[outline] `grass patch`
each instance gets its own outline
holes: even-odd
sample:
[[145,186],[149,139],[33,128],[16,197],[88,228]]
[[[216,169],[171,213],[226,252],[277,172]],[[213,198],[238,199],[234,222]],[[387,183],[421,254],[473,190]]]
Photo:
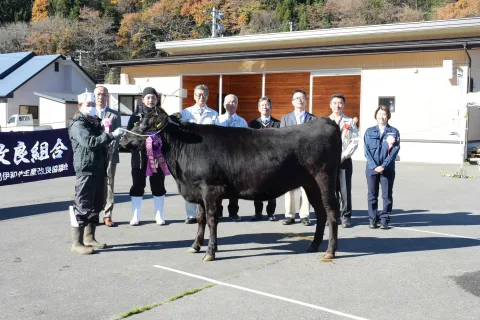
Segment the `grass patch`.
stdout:
[[173,297],[165,301],[133,309],[121,315],[118,319],[124,319],[133,315],[139,314],[152,309],[159,306],[182,298],[186,296],[194,294],[201,291],[212,287],[216,285],[214,284],[208,284],[200,288],[196,288],[188,290]]

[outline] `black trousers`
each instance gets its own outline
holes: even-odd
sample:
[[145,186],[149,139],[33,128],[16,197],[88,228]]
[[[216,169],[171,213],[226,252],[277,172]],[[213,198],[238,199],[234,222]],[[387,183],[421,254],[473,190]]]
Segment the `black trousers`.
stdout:
[[[273,216],[275,212],[276,206],[276,199],[271,199],[273,200],[268,200],[266,208],[267,215],[269,216]],[[255,215],[261,216],[262,215],[263,207],[263,201],[254,201],[255,213]]]
[[[375,170],[366,167],[366,174],[368,190],[368,211],[370,220],[380,220],[381,223],[389,222],[393,204],[393,187],[395,176],[395,170],[388,169],[384,170],[382,174],[378,174]],[[383,209],[379,214],[378,210],[378,197],[379,187],[380,183],[382,189]]]
[[352,181],[352,177],[353,169],[352,160],[349,158],[344,161],[344,162],[340,164],[339,180],[340,186],[340,211],[341,219],[350,219],[352,214],[352,202],[351,197]]
[[[132,168],[131,172],[132,178],[133,183],[129,193],[130,196],[139,197],[143,197],[146,184],[146,168]],[[161,169],[159,167],[156,174],[155,172],[151,177],[150,175],[150,185],[153,196],[162,196],[166,194],[166,190],[164,184],[165,177]]]
[[229,204],[227,208],[228,208],[229,216],[234,216],[238,215],[239,208],[238,203],[239,200],[237,199],[232,199],[234,198],[230,199],[229,200]]
[[103,209],[105,202],[104,190],[105,176],[101,175],[89,175],[87,176],[77,176],[75,186],[75,195],[73,203],[74,213],[79,226],[82,227],[90,223],[99,224],[99,214]]

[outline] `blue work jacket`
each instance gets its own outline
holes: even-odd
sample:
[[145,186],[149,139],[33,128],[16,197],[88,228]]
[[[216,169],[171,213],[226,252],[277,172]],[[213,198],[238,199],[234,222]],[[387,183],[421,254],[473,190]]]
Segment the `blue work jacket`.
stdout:
[[385,169],[395,170],[395,160],[400,148],[400,135],[397,129],[387,124],[383,133],[384,134],[380,134],[380,130],[378,125],[367,129],[364,135],[364,149],[367,162],[367,168],[374,169],[379,166],[383,167]]

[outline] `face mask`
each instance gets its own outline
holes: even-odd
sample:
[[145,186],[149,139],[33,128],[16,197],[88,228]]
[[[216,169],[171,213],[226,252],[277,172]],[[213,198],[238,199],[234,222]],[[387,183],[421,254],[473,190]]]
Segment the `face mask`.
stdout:
[[82,112],[84,115],[92,117],[92,118],[96,116],[96,108],[94,107],[82,107]]

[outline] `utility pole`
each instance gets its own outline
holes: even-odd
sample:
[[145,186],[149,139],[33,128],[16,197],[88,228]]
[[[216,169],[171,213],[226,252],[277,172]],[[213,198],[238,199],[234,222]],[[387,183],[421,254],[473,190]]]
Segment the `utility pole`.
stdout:
[[77,50],[74,52],[79,53],[79,65],[82,66],[83,66],[82,63],[82,53],[89,53],[89,51],[81,50]]
[[203,11],[206,12],[211,13],[212,17],[212,33],[211,37],[213,38],[217,37],[223,33],[224,29],[224,25],[218,23],[218,20],[224,19],[224,14],[222,11],[218,10],[214,7],[213,9]]

